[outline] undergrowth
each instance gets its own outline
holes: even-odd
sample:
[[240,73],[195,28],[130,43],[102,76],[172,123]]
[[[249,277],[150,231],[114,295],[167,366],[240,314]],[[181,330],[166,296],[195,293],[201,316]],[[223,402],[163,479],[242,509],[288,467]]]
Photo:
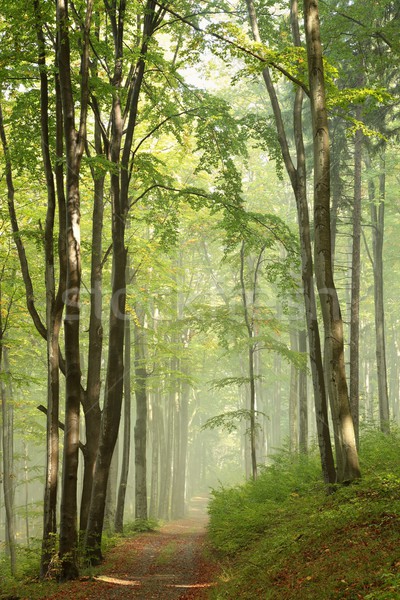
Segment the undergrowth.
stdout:
[[400,467],[399,463],[400,435],[397,431],[388,436],[369,430],[362,435],[360,453],[363,478],[349,486],[336,486],[334,493],[328,494],[321,480],[318,454],[314,451],[307,457],[281,452],[274,460],[273,464],[263,470],[256,482],[250,482],[231,488],[222,488],[213,491],[210,507],[210,539],[223,564],[220,580],[211,597],[218,600],[223,598],[297,600],[346,599],[389,600],[400,599],[400,552]]

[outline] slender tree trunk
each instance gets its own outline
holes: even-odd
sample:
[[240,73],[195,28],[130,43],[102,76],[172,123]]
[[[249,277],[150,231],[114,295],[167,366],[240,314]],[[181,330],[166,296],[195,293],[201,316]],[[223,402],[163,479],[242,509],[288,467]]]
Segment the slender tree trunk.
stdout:
[[339,438],[336,442],[339,481],[352,481],[360,476],[360,471],[353,422],[350,409],[344,359],[343,325],[338,298],[333,278],[330,227],[330,155],[328,126],[325,97],[325,85],[319,22],[318,0],[304,0],[304,14],[309,72],[309,81],[313,130],[314,162],[314,223],[315,245],[314,249],[316,278],[324,323],[325,337],[326,361],[328,387],[332,401],[333,417],[338,423]]
[[[274,366],[274,381],[272,398],[269,402],[269,406],[267,408],[267,414],[271,413],[271,418],[269,422],[269,433],[267,433],[267,455],[271,454],[272,448],[280,448],[282,444],[281,440],[282,426],[281,428],[282,406],[282,358],[280,355],[276,355],[273,360]],[[279,315],[276,316],[279,320]]]
[[[352,218],[353,224],[352,269],[351,292],[351,314],[350,337],[350,406],[354,425],[357,448],[359,445],[359,349],[360,327],[360,284],[361,262],[360,246],[361,238],[361,217],[362,183],[361,175],[362,169],[362,147],[363,135],[361,130],[357,130],[355,135],[354,154],[354,192],[353,213]],[[359,108],[355,117],[359,120],[361,117],[361,109]]]
[[[297,208],[301,251],[301,262],[303,291],[309,346],[310,362],[312,377],[319,449],[323,476],[325,482],[332,483],[336,481],[336,475],[329,432],[327,402],[321,347],[314,286],[314,278],[307,196],[305,155],[302,120],[303,94],[302,89],[297,89],[294,103],[293,116],[297,166],[295,167],[291,158],[283,120],[278,99],[269,70],[264,68],[263,75],[269,95],[276,123],[278,139],[286,169],[295,195]],[[296,47],[301,45],[298,21],[298,0],[291,0],[291,16],[293,37]],[[253,34],[255,41],[261,41],[259,33],[254,5],[252,0],[246,0]]]
[[58,64],[63,111],[66,160],[66,229],[67,259],[66,308],[64,324],[66,383],[65,423],[61,508],[60,517],[60,555],[62,563],[60,573],[60,580],[76,579],[78,575],[77,550],[78,537],[77,514],[77,480],[79,441],[79,429],[81,390],[80,347],[80,295],[81,273],[80,236],[80,198],[79,183],[81,160],[85,145],[86,131],[86,120],[88,100],[89,34],[92,14],[92,0],[87,0],[83,34],[81,61],[81,90],[79,131],[75,126],[75,103],[71,78],[71,56],[68,17],[68,2],[64,0],[56,0]]
[[145,353],[145,343],[144,316],[139,320],[140,325],[134,323],[135,373],[136,418],[134,432],[135,454],[135,518],[141,520],[147,520],[148,516],[147,499],[147,461],[146,457],[147,449],[147,377]]
[[166,393],[166,407],[164,413],[164,418],[161,423],[162,429],[160,437],[161,453],[160,470],[161,474],[160,487],[159,512],[159,517],[165,520],[169,520],[170,510],[171,487],[172,465],[173,435],[173,424],[174,412],[173,397],[171,393]]
[[[297,452],[299,448],[299,439],[298,435],[299,429],[299,391],[298,382],[299,372],[297,367],[293,364],[291,364],[290,375],[289,406],[289,448],[291,452]],[[295,352],[298,350],[297,336],[295,331],[290,331],[290,349]]]
[[400,357],[399,346],[396,335],[397,331],[397,325],[393,324],[392,335],[392,361],[391,378],[390,395],[392,403],[392,417],[394,422],[399,423],[399,395],[400,387],[399,389],[400,379]]
[[[82,394],[82,400],[85,422],[86,440],[83,453],[84,461],[84,475],[81,499],[80,516],[80,531],[84,532],[87,526],[94,472],[99,440],[101,419],[100,401],[101,385],[101,367],[103,344],[102,305],[102,245],[104,202],[104,177],[98,177],[93,171],[94,187],[94,200],[92,218],[91,284],[90,299],[89,342],[87,380],[86,392]],[[102,148],[98,123],[95,123],[95,137],[96,155],[102,155]]]
[[98,450],[96,459],[88,522],[85,538],[85,545],[88,557],[92,564],[97,564],[102,560],[101,541],[104,520],[107,486],[111,461],[119,429],[121,411],[123,387],[123,355],[124,339],[125,285],[126,252],[124,245],[124,234],[119,230],[124,227],[124,223],[115,216],[113,220],[116,225],[113,237],[113,273],[112,296],[109,321],[109,345],[105,397],[101,425]]
[[249,313],[244,276],[245,254],[245,242],[243,241],[241,246],[240,255],[240,276],[242,300],[245,323],[249,340],[248,359],[248,369],[250,404],[249,408],[250,414],[250,445],[251,467],[252,478],[255,480],[257,476],[256,435],[256,391],[255,382],[254,359],[254,353],[256,349],[255,344],[251,341],[254,336],[254,331],[252,319]]
[[[299,370],[299,448],[301,453],[307,453],[308,447],[308,408],[307,385],[307,373],[306,368]],[[307,350],[307,338],[305,329],[299,332],[299,352],[306,356]]]
[[341,153],[340,142],[342,137],[339,132],[335,132],[336,126],[342,119],[337,118],[332,119],[333,124],[332,147],[331,180],[332,201],[331,204],[331,215],[330,219],[331,227],[331,242],[332,260],[333,270],[335,265],[335,260],[336,242],[338,227],[338,213],[343,191],[343,185],[340,174],[341,172]]
[[[379,182],[379,200],[377,205],[375,185],[372,179],[369,180],[369,195],[372,230],[373,264],[374,284],[375,318],[376,355],[378,386],[380,429],[385,433],[389,433],[390,429],[390,420],[387,378],[386,355],[385,330],[384,293],[383,268],[384,217],[385,211],[385,166],[384,151],[381,160]],[[367,169],[371,167],[371,162],[368,156],[366,158]]]
[[151,472],[150,497],[149,514],[150,518],[158,518],[159,486],[159,468],[160,458],[161,436],[160,428],[161,426],[161,419],[159,401],[159,392],[157,388],[151,396],[151,419],[150,423],[151,431],[151,438],[152,442],[151,447]]
[[123,532],[123,526],[125,503],[126,493],[128,481],[131,446],[131,391],[130,387],[131,383],[131,331],[130,318],[128,317],[125,322],[125,357],[124,380],[124,419],[123,440],[122,461],[115,519],[115,530],[118,534]]
[[30,548],[30,526],[29,519],[30,521],[29,510],[29,478],[28,471],[29,473],[28,460],[29,452],[27,443],[23,441],[24,459],[24,494],[25,516],[25,523],[26,541],[26,545],[29,550]]
[[[59,454],[59,433],[58,429],[60,384],[59,377],[59,338],[63,308],[63,293],[65,288],[66,270],[64,266],[64,259],[60,258],[59,288],[57,295],[55,288],[54,229],[55,216],[57,204],[57,190],[59,194],[58,202],[59,212],[65,212],[65,200],[63,188],[56,190],[50,153],[49,120],[49,84],[47,74],[44,33],[39,1],[35,0],[34,4],[38,51],[38,61],[40,72],[40,87],[41,141],[43,162],[47,189],[47,206],[46,223],[44,235],[45,262],[46,312],[48,380],[47,401],[47,436],[46,477],[44,497],[44,511],[41,569],[41,577],[47,574],[49,564],[55,552],[55,535],[57,528],[57,497]],[[57,151],[62,143],[62,116],[59,101],[59,89],[56,81],[56,112],[57,116],[56,139]],[[65,218],[60,213],[59,255],[65,254]]]
[[[173,380],[170,394],[173,405],[173,443],[172,466],[171,510],[171,518],[174,519],[178,518],[178,511],[179,479],[182,466],[180,450],[181,442],[181,381],[178,374],[181,367],[179,358],[175,355],[171,360],[171,371]],[[179,342],[176,336],[174,343],[175,352],[178,352]]]
[[[186,477],[187,454],[188,436],[188,408],[190,391],[190,387],[187,380],[188,374],[185,365],[185,357],[180,360],[180,369],[183,375],[182,381],[177,381],[176,400],[177,411],[175,415],[176,423],[175,444],[174,471],[172,494],[172,518],[175,519],[183,518],[185,514],[185,499]],[[184,336],[186,347],[189,334],[187,330]]]
[[104,523],[103,528],[110,534],[114,533],[114,528],[116,512],[117,486],[118,478],[119,450],[118,438],[112,455],[107,483],[107,487],[105,504]]
[[4,502],[6,518],[5,524],[6,534],[6,548],[10,557],[10,561],[11,575],[15,577],[17,564],[14,496],[15,476],[13,465],[14,448],[13,447],[13,412],[12,397],[9,393],[10,387],[9,379],[10,375],[8,363],[8,349],[4,344],[2,323],[0,319],[0,329],[1,333],[0,344],[0,371],[2,375],[1,386],[2,441],[3,467],[3,480]]
[[[131,174],[132,145],[137,121],[140,94],[145,70],[145,59],[148,47],[148,41],[162,16],[155,13],[156,3],[152,0],[148,0],[144,12],[142,42],[140,57],[132,72],[134,76],[125,111],[122,110],[121,92],[123,73],[123,62],[125,15],[126,2],[121,2],[117,11],[111,6],[106,6],[113,30],[115,51],[114,70],[113,76],[112,135],[109,158],[115,167],[111,172],[113,275],[109,325],[109,345],[105,396],[99,442],[85,543],[88,558],[94,565],[102,560],[101,544],[107,483],[112,453],[116,442],[120,423],[123,388],[123,362],[126,289],[126,263],[125,230],[129,207],[129,186]],[[125,137],[123,147],[122,142],[123,134]]]

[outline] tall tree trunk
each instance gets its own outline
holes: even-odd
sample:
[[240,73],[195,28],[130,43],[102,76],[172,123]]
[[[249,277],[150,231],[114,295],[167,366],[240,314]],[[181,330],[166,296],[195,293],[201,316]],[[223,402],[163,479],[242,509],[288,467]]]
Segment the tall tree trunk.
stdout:
[[2,426],[2,444],[3,466],[3,480],[4,502],[6,518],[5,524],[6,536],[6,549],[9,553],[10,559],[11,575],[15,577],[17,564],[16,549],[15,510],[14,502],[15,490],[15,476],[13,464],[14,457],[13,436],[13,401],[10,392],[10,374],[8,362],[8,348],[4,345],[3,330],[3,324],[0,317],[0,371],[2,375],[1,386],[1,404]]
[[[390,430],[390,421],[387,377],[385,331],[383,264],[384,223],[385,205],[385,147],[380,162],[379,189],[379,199],[376,198],[376,194],[375,185],[372,179],[369,180],[369,195],[372,230],[373,263],[374,285],[375,317],[376,354],[380,425],[381,431],[388,434]],[[366,159],[367,169],[372,165],[369,156]]]
[[400,380],[400,356],[399,345],[397,339],[397,326],[393,323],[392,336],[392,361],[391,375],[390,396],[392,404],[392,417],[395,423],[399,423],[399,402]]
[[[254,336],[253,320],[249,313],[244,275],[245,257],[245,242],[243,241],[241,245],[240,254],[240,275],[241,291],[244,319],[248,337],[248,370],[247,375],[249,379],[249,412],[250,416],[249,421],[250,425],[249,429],[250,443],[251,471],[252,477],[255,481],[257,477],[256,435],[256,391],[255,382],[254,359],[254,354],[256,347],[252,340]],[[260,254],[260,261],[263,250]]]
[[[92,564],[99,563],[102,559],[101,544],[107,483],[111,459],[118,433],[121,414],[123,387],[123,371],[124,331],[126,288],[126,263],[125,230],[129,207],[129,187],[131,172],[132,144],[137,121],[140,94],[145,70],[145,59],[147,52],[149,39],[162,16],[155,12],[156,5],[153,0],[147,0],[143,21],[141,53],[136,66],[132,67],[133,81],[126,108],[122,111],[121,89],[122,85],[125,15],[126,3],[121,1],[117,12],[111,5],[106,7],[113,29],[115,52],[112,81],[113,89],[112,120],[112,135],[109,158],[115,167],[111,172],[113,274],[109,326],[109,340],[106,387],[99,442],[85,542],[88,557]],[[123,134],[125,137],[123,147],[122,142]]]
[[147,462],[146,458],[147,446],[147,377],[145,351],[145,342],[144,315],[138,316],[139,324],[134,323],[135,373],[136,418],[134,433],[135,455],[135,518],[139,520],[147,520],[148,516],[147,499]]
[[333,126],[332,145],[331,178],[331,186],[332,196],[330,221],[331,225],[331,242],[332,260],[333,270],[335,265],[335,261],[336,241],[338,229],[338,215],[343,189],[343,183],[341,177],[341,151],[340,142],[343,137],[340,130],[341,118],[333,118],[332,121]]
[[158,517],[159,485],[159,465],[160,461],[161,433],[160,428],[162,424],[161,421],[162,417],[160,413],[161,411],[159,404],[159,392],[157,388],[151,395],[151,418],[150,422],[151,434],[151,471],[150,494],[149,517],[154,519]]
[[[61,326],[63,307],[63,295],[66,283],[66,270],[65,259],[60,257],[65,253],[65,215],[65,198],[62,184],[58,189],[55,184],[50,153],[49,120],[49,85],[47,73],[43,21],[39,1],[34,0],[35,20],[38,48],[38,63],[40,71],[40,111],[42,155],[47,191],[47,210],[44,236],[45,262],[46,311],[48,384],[47,395],[47,437],[46,474],[44,498],[42,552],[40,573],[43,578],[47,573],[49,564],[55,552],[55,535],[57,528],[56,518],[59,456],[59,433],[58,429],[60,384],[59,377],[59,337]],[[60,266],[58,292],[56,295],[55,282],[54,236],[54,226],[57,201],[59,210],[59,246]],[[59,97],[60,91],[56,79],[56,145],[58,157],[62,154],[62,110]]]
[[161,454],[160,467],[161,478],[160,481],[159,512],[160,519],[168,520],[170,515],[171,482],[172,474],[172,461],[173,439],[173,424],[174,412],[173,395],[165,391],[166,397],[166,406],[164,412],[164,418],[160,422],[162,429],[160,437]]
[[88,521],[85,539],[85,545],[88,557],[92,564],[97,564],[102,560],[101,541],[104,520],[107,486],[111,461],[118,434],[121,414],[123,386],[123,355],[124,339],[125,285],[126,251],[124,245],[124,233],[120,231],[125,227],[122,215],[118,219],[116,214],[113,219],[114,227],[113,238],[113,272],[112,295],[109,320],[109,342],[107,371],[104,402],[98,448],[96,459]]
[[[298,380],[299,372],[297,366],[291,363],[290,376],[289,405],[289,448],[291,452],[297,452],[299,448],[299,439],[298,435],[299,429],[299,393]],[[297,335],[295,331],[290,331],[290,349],[295,352],[298,351]]]
[[[307,371],[305,367],[299,371],[299,448],[301,453],[307,453],[308,447],[308,408],[307,385]],[[307,340],[306,331],[302,329],[299,333],[299,352],[306,356],[307,350]]]
[[350,408],[345,370],[343,332],[343,325],[338,298],[333,278],[330,227],[330,154],[328,125],[325,96],[325,82],[319,21],[318,0],[304,0],[304,14],[309,72],[309,80],[313,133],[314,161],[314,226],[315,242],[314,253],[316,278],[324,323],[326,358],[326,375],[333,413],[333,418],[338,424],[338,439],[336,439],[338,475],[338,481],[352,481],[360,476],[360,471],[353,423]]
[[[353,226],[351,297],[350,353],[350,406],[354,425],[357,448],[359,445],[359,350],[360,326],[360,284],[361,262],[360,246],[361,238],[361,212],[362,190],[362,180],[361,176],[362,168],[362,147],[363,135],[361,130],[357,130],[355,135],[354,150],[354,191],[353,212],[352,216]],[[361,110],[359,107],[355,116],[359,120],[361,117]]]
[[112,455],[107,483],[107,487],[105,504],[104,523],[104,529],[110,534],[114,533],[114,528],[116,512],[117,486],[118,478],[119,450],[118,438]]
[[75,579],[78,575],[77,548],[78,538],[77,515],[77,480],[79,441],[79,427],[81,392],[80,347],[80,296],[81,274],[80,235],[80,199],[79,182],[81,161],[85,145],[86,131],[86,121],[88,101],[89,35],[92,13],[92,0],[87,0],[83,31],[81,58],[81,76],[80,121],[78,131],[75,125],[75,104],[71,76],[71,55],[69,34],[68,5],[67,0],[56,0],[58,64],[63,112],[66,159],[66,206],[67,280],[66,285],[67,293],[64,326],[65,350],[66,388],[65,423],[61,506],[60,517],[60,553],[61,561],[60,580]]
[[118,491],[117,504],[115,518],[115,530],[118,534],[123,532],[123,526],[125,503],[126,493],[128,481],[131,446],[131,387],[131,323],[128,316],[125,322],[125,357],[124,380],[124,418],[123,441],[122,459],[120,479]]
[[[45,241],[46,327],[42,322],[35,305],[35,297],[25,249],[19,229],[14,202],[15,192],[13,183],[12,170],[2,113],[0,105],[0,135],[6,162],[6,179],[8,195],[8,207],[15,244],[17,248],[26,295],[27,307],[37,331],[47,342],[47,355],[48,379],[47,392],[48,398],[46,483],[45,481],[43,534],[41,564],[40,572],[43,577],[47,572],[49,563],[54,553],[55,547],[57,493],[58,453],[59,355],[58,340],[61,323],[66,273],[66,263],[62,257],[65,253],[65,205],[61,163],[56,169],[60,229],[59,240],[60,271],[58,292],[55,298],[54,281],[53,230],[55,206],[55,193],[49,151],[47,112],[48,98],[48,83],[44,72],[45,62],[42,45],[40,17],[36,15],[39,49],[39,63],[41,67],[41,129],[43,156],[48,195],[48,206],[46,218]],[[56,145],[57,157],[61,156],[62,140],[59,97],[56,77]],[[59,185],[61,173],[61,188]]]
[[23,444],[24,458],[24,504],[25,512],[24,517],[25,523],[26,541],[26,545],[29,550],[31,545],[30,534],[30,526],[29,503],[29,471],[28,462],[29,452],[28,445],[24,440]]
[[[102,305],[102,245],[104,202],[104,177],[99,177],[93,169],[92,174],[94,182],[94,199],[92,217],[91,283],[90,300],[89,339],[87,382],[86,390],[81,396],[85,421],[86,442],[83,450],[84,466],[84,473],[80,512],[80,523],[79,527],[81,532],[86,532],[89,511],[95,464],[99,440],[101,419],[100,399],[101,387],[101,368],[103,344]],[[95,147],[97,156],[102,155],[102,148],[99,124],[95,122]]]
[[[304,145],[302,120],[303,92],[299,87],[296,91],[293,113],[294,132],[297,163],[296,168],[291,158],[283,120],[277,95],[268,67],[263,72],[264,81],[269,95],[277,129],[277,135],[286,169],[289,176],[296,201],[298,217],[301,257],[302,281],[309,346],[310,364],[311,368],[318,439],[323,477],[325,482],[332,483],[336,481],[336,475],[331,444],[328,421],[327,398],[324,377],[324,372],[317,315],[316,301],[314,289],[314,278],[307,196],[305,153]],[[296,46],[301,46],[298,19],[298,0],[291,0],[291,19],[293,39]],[[261,42],[253,0],[246,0],[252,32],[255,40]]]
[[[282,370],[282,357],[279,355],[275,355],[273,361],[274,367],[274,381],[272,398],[269,398],[267,409],[267,414],[271,414],[271,419],[269,420],[267,432],[267,455],[270,455],[272,449],[281,447],[282,443],[281,439],[282,431],[281,421],[282,421]],[[280,318],[278,314],[276,318]]]
[[[183,518],[185,514],[185,500],[186,478],[187,455],[188,439],[188,410],[190,390],[190,386],[188,380],[187,366],[185,363],[187,359],[183,358],[180,360],[181,380],[177,382],[177,405],[178,411],[175,415],[177,422],[175,442],[174,473],[172,495],[172,518],[175,519]],[[185,348],[188,346],[189,333],[187,330],[183,336]]]
[[[171,360],[172,388],[170,393],[174,409],[173,414],[173,445],[172,468],[171,508],[171,518],[174,519],[178,518],[178,493],[179,479],[182,466],[180,449],[181,443],[181,381],[178,374],[180,370],[180,358],[174,356]],[[178,352],[179,345],[178,336],[174,339],[174,351]]]

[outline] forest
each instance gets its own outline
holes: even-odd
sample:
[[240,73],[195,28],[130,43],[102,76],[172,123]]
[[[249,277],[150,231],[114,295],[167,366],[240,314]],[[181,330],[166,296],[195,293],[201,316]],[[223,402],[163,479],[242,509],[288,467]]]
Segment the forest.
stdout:
[[[102,566],[110,544],[186,518],[194,503],[208,504],[207,543],[224,566],[207,567],[217,581],[201,595],[136,596],[161,598],[400,598],[400,340],[398,333],[400,280],[398,276],[400,205],[400,0],[0,0],[0,598],[53,598],[59,585],[72,584]],[[336,539],[357,527],[381,523],[375,546],[387,547],[375,571],[338,575],[331,589],[321,594],[321,581],[307,571],[313,552],[300,545]],[[289,586],[287,572],[296,553],[309,557]],[[20,591],[28,576],[30,581],[49,582],[52,592]],[[379,551],[364,541],[365,557]],[[335,539],[333,520],[343,523]]]

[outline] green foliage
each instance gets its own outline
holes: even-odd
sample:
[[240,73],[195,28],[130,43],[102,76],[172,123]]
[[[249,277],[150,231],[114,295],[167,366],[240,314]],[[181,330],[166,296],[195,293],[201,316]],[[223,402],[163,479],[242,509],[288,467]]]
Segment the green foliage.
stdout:
[[27,582],[27,581],[36,579],[39,569],[39,565],[41,553],[41,540],[37,539],[31,539],[29,547],[18,545],[16,546],[17,558],[17,573],[15,579],[10,576],[9,560],[0,546],[0,570],[1,592],[6,592],[8,588],[12,588],[15,584],[17,580]]
[[128,537],[135,533],[148,532],[155,531],[159,526],[159,522],[155,519],[150,518],[146,520],[142,519],[137,519],[134,521],[124,524],[124,536]]
[[213,490],[210,508],[210,532],[213,545],[223,553],[230,554],[250,545],[259,535],[268,530],[269,526],[268,521],[271,514],[275,511],[282,512],[281,505],[292,498],[298,498],[301,494],[305,497],[311,486],[320,487],[319,483],[320,471],[316,457],[309,458],[301,456],[295,456],[282,452],[274,456],[272,465],[262,470],[260,475],[255,482],[250,481],[243,485],[229,489]]
[[280,452],[271,464],[264,469],[257,481],[234,487],[214,490],[210,509],[210,536],[213,545],[224,559],[225,571],[212,598],[257,598],[296,597],[306,600],[350,598],[391,599],[399,581],[398,562],[398,528],[400,521],[400,474],[398,463],[400,436],[398,430],[387,436],[373,430],[363,432],[361,439],[361,455],[364,478],[351,486],[338,486],[328,495],[321,481],[317,455],[313,453],[309,457]]
[[[231,433],[239,428],[237,422],[246,421],[250,421],[252,413],[249,409],[239,409],[234,411],[230,411],[210,418],[202,425],[202,430],[211,429],[222,429],[229,433]],[[264,413],[260,411],[254,411],[255,418],[259,415],[264,415]],[[240,378],[242,381],[244,378]],[[241,384],[245,382],[241,381]]]
[[247,134],[250,142],[254,145],[255,148],[264,150],[270,159],[275,161],[277,174],[279,179],[283,179],[283,159],[280,146],[277,135],[275,123],[272,117],[268,118],[263,115],[249,113],[242,118],[241,123]]

